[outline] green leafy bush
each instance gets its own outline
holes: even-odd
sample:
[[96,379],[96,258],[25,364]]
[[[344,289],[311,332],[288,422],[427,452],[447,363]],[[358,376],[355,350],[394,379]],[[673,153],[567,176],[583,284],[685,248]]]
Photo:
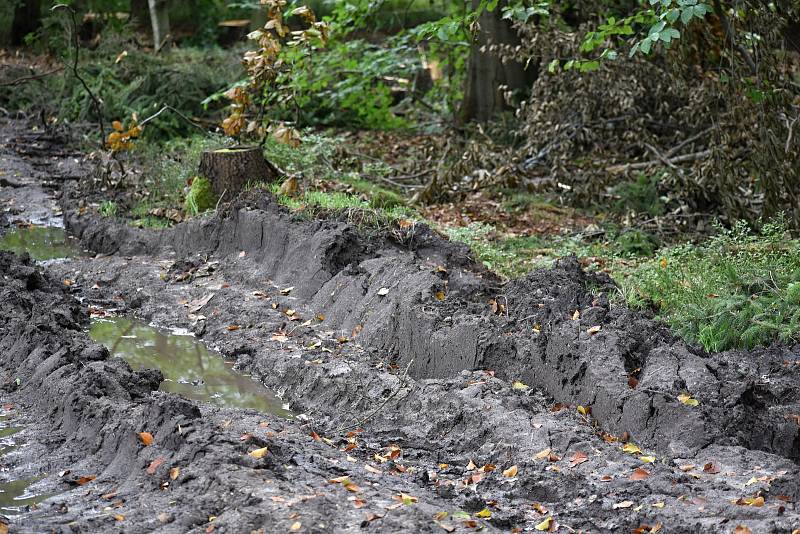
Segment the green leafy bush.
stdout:
[[701,343],[708,351],[719,351],[731,348],[751,348],[778,340],[786,342],[800,338],[800,242],[789,238],[783,220],[763,225],[759,232],[752,231],[744,221],[727,230],[720,230],[718,234],[700,245],[682,245],[666,250],[661,257],[644,263],[627,274],[623,282],[629,303],[635,306],[655,306],[665,320],[687,339]]

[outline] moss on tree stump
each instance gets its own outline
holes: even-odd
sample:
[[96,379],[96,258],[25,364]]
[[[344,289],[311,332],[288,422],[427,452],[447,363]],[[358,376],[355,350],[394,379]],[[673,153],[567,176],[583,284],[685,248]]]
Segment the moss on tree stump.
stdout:
[[266,160],[261,149],[257,147],[248,147],[246,148],[229,148],[203,152],[199,167],[198,174],[209,179],[214,192],[219,198],[224,192],[229,199],[243,190],[247,184],[270,182],[278,178],[280,174],[276,167]]

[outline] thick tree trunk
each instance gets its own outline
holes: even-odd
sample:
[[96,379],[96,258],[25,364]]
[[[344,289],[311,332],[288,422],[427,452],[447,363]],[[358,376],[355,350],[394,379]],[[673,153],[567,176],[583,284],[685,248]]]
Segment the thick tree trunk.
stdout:
[[[508,20],[502,19],[502,7],[507,3],[503,1],[492,11],[483,11],[478,19],[479,27],[478,35],[471,46],[464,97],[459,113],[460,122],[476,121],[484,122],[490,119],[498,112],[509,107],[503,95],[504,91],[529,91],[538,74],[538,68],[533,61],[527,70],[524,64],[514,61],[503,62],[496,52],[489,50],[490,45],[509,45],[514,47],[520,44],[520,38]],[[473,9],[477,9],[481,0],[472,0]]]
[[158,51],[164,46],[168,45],[168,37],[170,29],[168,10],[168,0],[149,0],[149,8],[153,34],[154,49]]
[[264,183],[273,181],[278,178],[279,173],[275,167],[265,159],[260,148],[247,148],[224,149],[204,152],[201,157],[198,174],[209,179],[214,193],[221,197],[224,191],[229,200],[244,189],[246,184]]
[[11,33],[11,44],[17,46],[25,44],[25,37],[39,28],[41,24],[41,11],[40,0],[24,0],[17,5],[14,11]]

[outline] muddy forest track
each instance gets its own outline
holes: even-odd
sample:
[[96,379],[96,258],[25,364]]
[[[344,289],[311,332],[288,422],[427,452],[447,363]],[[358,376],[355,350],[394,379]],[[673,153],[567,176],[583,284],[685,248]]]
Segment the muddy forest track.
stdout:
[[[277,205],[267,193],[251,192],[220,213],[158,232],[137,229],[76,209],[83,192],[68,186],[61,200],[67,228],[99,255],[41,267],[3,252],[0,342],[4,404],[25,424],[28,446],[2,458],[11,473],[49,472],[37,485],[55,496],[12,521],[18,531],[231,532],[285,532],[298,522],[300,532],[413,532],[534,530],[551,516],[561,531],[630,532],[644,525],[666,532],[731,532],[741,523],[756,532],[790,532],[800,526],[794,502],[800,498],[800,426],[789,415],[800,413],[797,355],[786,348],[709,356],[687,346],[659,324],[608,302],[611,280],[582,272],[573,260],[501,286],[492,275],[469,260],[468,251],[421,226],[389,234],[366,236],[342,220],[305,220]],[[186,328],[282,396],[298,416],[290,421],[252,411],[217,408],[158,391],[159,373],[134,370],[85,337],[88,304],[98,313],[113,309],[160,325]],[[643,451],[637,454],[611,438],[625,434]],[[87,485],[69,486],[70,477],[98,476]],[[155,443],[144,447],[136,434],[151,431]],[[693,408],[677,400],[685,392],[701,403]],[[488,299],[504,303],[505,312],[493,314]],[[263,446],[270,451],[259,460],[246,454]],[[4,169],[21,164],[4,153]]]

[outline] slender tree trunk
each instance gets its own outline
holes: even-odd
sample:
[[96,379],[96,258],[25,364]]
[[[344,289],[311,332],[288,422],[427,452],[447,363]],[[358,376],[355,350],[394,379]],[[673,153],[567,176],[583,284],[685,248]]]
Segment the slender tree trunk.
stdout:
[[[508,20],[502,19],[502,9],[507,2],[501,1],[493,11],[483,11],[478,19],[479,29],[476,38],[471,45],[464,96],[458,118],[462,123],[472,121],[484,122],[490,119],[498,112],[509,107],[503,95],[504,91],[528,91],[538,75],[538,68],[533,61],[527,70],[524,64],[514,61],[503,62],[497,52],[489,49],[490,45],[509,45],[514,47],[520,44],[520,38]],[[472,0],[472,8],[477,10],[480,0]]]
[[41,11],[40,0],[24,0],[17,5],[14,11],[11,33],[11,45],[23,45],[26,36],[39,28],[41,24]]
[[131,0],[130,9],[131,18],[138,29],[144,29],[148,26],[150,21],[149,8],[149,4],[148,0]]
[[168,45],[167,40],[170,30],[168,10],[168,0],[149,0],[149,7],[152,26],[154,47],[157,52],[164,46]]

